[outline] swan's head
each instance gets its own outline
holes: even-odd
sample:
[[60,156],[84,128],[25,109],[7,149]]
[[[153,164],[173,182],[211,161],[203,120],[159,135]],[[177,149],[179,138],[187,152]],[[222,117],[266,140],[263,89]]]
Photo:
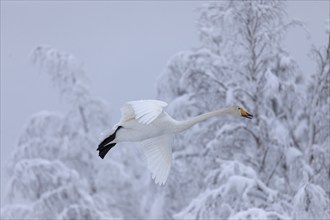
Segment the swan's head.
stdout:
[[233,106],[232,111],[233,111],[235,115],[241,116],[249,119],[253,119],[251,118],[254,116],[249,113],[243,108],[239,106]]

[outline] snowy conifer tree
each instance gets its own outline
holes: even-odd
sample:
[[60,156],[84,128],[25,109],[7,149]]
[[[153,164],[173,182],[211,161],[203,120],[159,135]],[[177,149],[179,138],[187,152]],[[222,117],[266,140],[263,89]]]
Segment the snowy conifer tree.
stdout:
[[[52,81],[62,94],[72,105],[70,110],[66,115],[45,111],[38,113],[31,117],[19,138],[18,145],[10,159],[8,167],[11,174],[10,186],[8,196],[9,204],[2,209],[2,218],[38,218],[42,219],[53,218],[79,218],[84,219],[111,216],[109,213],[105,213],[96,205],[91,196],[97,191],[94,179],[90,175],[98,172],[96,161],[91,159],[95,157],[91,148],[97,144],[92,138],[98,132],[93,128],[103,128],[108,125],[109,116],[102,108],[106,109],[103,101],[91,96],[88,87],[84,84],[82,79],[86,76],[78,61],[71,55],[51,48],[42,46],[35,49],[33,53],[33,60],[40,68],[51,76]],[[21,206],[25,207],[26,212],[15,211]]]
[[[139,187],[144,184],[131,185],[131,180],[140,174],[138,163],[133,159],[132,153],[128,153],[124,150],[117,152],[117,159],[102,160],[97,156],[96,148],[99,143],[100,133],[111,128],[110,119],[106,102],[92,95],[87,84],[87,77],[79,61],[71,55],[46,46],[39,46],[33,52],[33,60],[42,72],[49,74],[53,83],[59,90],[63,98],[69,105],[69,111],[65,114],[43,111],[32,116],[28,122],[19,138],[18,145],[9,161],[8,168],[10,179],[9,191],[7,196],[9,203],[1,209],[1,218],[32,219],[84,219],[117,218],[139,216],[139,208],[138,197],[127,200],[129,193],[142,193]],[[130,160],[130,167],[126,168],[125,160]],[[121,154],[126,154],[124,158]]]
[[[166,217],[173,217],[190,219],[207,218],[231,218],[235,219],[258,218],[277,218],[282,219],[296,216],[292,203],[292,196],[302,190],[304,177],[301,167],[306,172],[310,170],[304,161],[305,147],[300,140],[301,120],[304,116],[304,91],[305,81],[295,61],[281,45],[287,31],[293,25],[303,25],[295,20],[284,23],[285,10],[283,1],[229,1],[204,5],[200,11],[201,15],[197,23],[200,33],[201,47],[191,51],[181,52],[173,57],[160,77],[158,83],[158,96],[170,103],[170,111],[178,120],[234,104],[241,105],[255,116],[252,121],[225,117],[211,119],[196,126],[177,138],[174,145],[174,163],[163,200],[165,213],[160,214]],[[321,197],[325,195],[319,187],[308,186],[307,192],[315,191],[317,196]],[[322,197],[323,208],[329,199]],[[319,214],[308,216],[318,218]],[[329,136],[328,132],[324,131],[325,136]],[[328,167],[325,163],[322,167]]]
[[293,216],[298,219],[301,218],[328,219],[330,215],[329,201],[330,191],[329,183],[330,179],[330,128],[330,77],[330,34],[328,30],[327,35],[329,39],[327,47],[323,47],[319,49],[312,48],[312,56],[317,64],[317,70],[312,76],[307,92],[306,104],[304,110],[305,114],[300,119],[299,129],[296,131],[297,135],[302,142],[304,157],[301,163],[296,166],[296,172],[305,177],[304,180],[300,185],[300,189],[295,193],[294,200],[294,207]]

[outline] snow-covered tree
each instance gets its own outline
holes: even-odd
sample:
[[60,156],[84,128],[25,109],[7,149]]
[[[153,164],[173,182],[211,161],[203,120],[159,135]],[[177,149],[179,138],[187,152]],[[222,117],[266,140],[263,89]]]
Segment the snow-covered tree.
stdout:
[[[43,219],[52,218],[98,218],[112,216],[108,213],[103,213],[101,209],[97,207],[91,196],[96,193],[97,189],[94,178],[90,178],[92,173],[98,173],[97,160],[92,159],[97,140],[93,139],[99,130],[109,126],[109,116],[105,110],[106,108],[105,102],[91,95],[88,87],[82,82],[86,76],[80,64],[72,55],[44,46],[39,46],[33,52],[33,61],[40,66],[40,70],[49,74],[53,83],[60,91],[62,95],[71,105],[68,114],[62,114],[46,111],[40,112],[31,117],[19,138],[17,147],[9,160],[10,184],[8,196],[9,204],[2,209],[2,218],[38,218]],[[26,212],[23,216],[14,207],[26,206]]]
[[306,103],[304,110],[305,114],[301,116],[301,121],[297,135],[302,142],[304,153],[304,157],[301,163],[296,166],[296,172],[305,177],[303,184],[295,194],[294,199],[294,217],[298,219],[301,218],[307,218],[328,219],[330,216],[330,206],[329,202],[330,198],[330,141],[330,92],[330,34],[327,30],[328,41],[328,45],[316,50],[315,46],[312,50],[312,56],[316,62],[317,70],[312,76],[307,90]]
[[[189,218],[231,218],[235,219],[258,218],[283,218],[297,217],[293,207],[293,195],[301,195],[302,188],[307,186],[309,173],[312,168],[305,162],[306,150],[305,142],[300,139],[302,135],[306,135],[302,118],[305,118],[305,79],[297,64],[281,43],[292,25],[302,26],[301,22],[285,18],[284,1],[229,1],[206,4],[200,10],[200,17],[197,23],[200,34],[201,46],[196,49],[179,53],[172,58],[158,80],[158,96],[170,103],[170,111],[176,118],[181,119],[233,104],[241,105],[255,116],[252,121],[225,117],[211,119],[196,126],[177,138],[174,145],[174,165],[164,195],[164,213],[160,214],[166,217]],[[319,188],[308,184],[308,192],[316,192],[317,197],[327,195]],[[329,182],[328,175],[321,173],[325,184]],[[329,129],[324,129],[322,134],[329,138]],[[326,171],[329,166],[325,162],[320,166]],[[326,207],[328,199],[324,196],[321,201],[325,201],[322,207]],[[308,216],[318,218],[320,214]],[[323,210],[323,214],[330,210]],[[328,122],[324,119],[324,125]],[[242,167],[250,172],[244,171]]]
[[309,127],[308,130],[308,141],[306,146],[308,153],[308,161],[310,166],[312,166],[315,172],[311,178],[316,183],[322,186],[330,196],[329,179],[330,181],[330,137],[329,133],[330,129],[330,95],[330,32],[327,33],[329,40],[327,47],[320,48],[319,50],[313,49],[313,54],[317,63],[317,71],[312,77],[313,79],[308,92],[310,94],[308,102],[309,103],[306,107],[306,111],[309,113],[307,118]]
[[138,197],[127,200],[130,194],[142,194],[143,190],[139,188],[145,186],[141,184],[132,184],[132,179],[142,177],[137,159],[124,149],[117,151],[117,156],[107,160],[101,160],[98,156],[96,150],[101,132],[111,129],[108,106],[106,102],[92,94],[88,85],[88,78],[79,61],[74,57],[66,52],[62,52],[47,46],[39,46],[33,52],[32,60],[38,66],[40,71],[48,74],[55,87],[59,90],[62,98],[69,106],[68,112],[64,114],[45,111],[40,112],[32,116],[29,120],[19,138],[17,148],[13,150],[13,154],[8,162],[8,171],[10,179],[7,198],[8,204],[1,209],[1,218],[30,219],[85,219],[118,218],[140,216],[139,209]]

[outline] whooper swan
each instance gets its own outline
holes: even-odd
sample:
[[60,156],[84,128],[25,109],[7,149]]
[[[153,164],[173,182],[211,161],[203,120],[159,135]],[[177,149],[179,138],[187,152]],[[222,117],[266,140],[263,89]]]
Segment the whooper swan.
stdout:
[[189,119],[184,121],[178,121],[174,119],[163,110],[167,105],[165,102],[157,100],[141,100],[128,102],[121,108],[121,120],[113,128],[109,136],[100,143],[97,149],[99,152],[99,156],[103,159],[110,149],[120,142],[128,142],[141,141],[143,146],[143,150],[148,162],[148,167],[156,184],[165,184],[168,177],[171,165],[172,155],[172,150],[171,146],[174,134],[179,133],[202,121],[214,116],[229,115],[240,116],[251,119],[253,116],[243,109],[243,108],[236,106],[206,113]]

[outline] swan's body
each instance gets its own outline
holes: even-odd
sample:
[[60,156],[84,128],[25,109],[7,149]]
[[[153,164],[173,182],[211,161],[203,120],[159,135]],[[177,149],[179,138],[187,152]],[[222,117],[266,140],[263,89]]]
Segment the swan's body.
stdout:
[[166,181],[170,170],[172,154],[171,146],[174,134],[179,133],[189,128],[195,124],[211,117],[223,115],[234,115],[252,118],[252,115],[251,115],[241,108],[236,106],[207,113],[197,116],[185,121],[178,121],[174,119],[162,109],[167,106],[167,103],[156,100],[143,100],[139,101],[134,101],[126,103],[121,109],[122,116],[119,122],[114,126],[110,135],[101,142],[97,150],[99,151],[99,156],[103,159],[109,150],[119,142],[142,141],[144,153],[148,161],[148,167],[152,174],[152,178],[154,178],[156,183],[164,184]]
[[137,120],[133,119],[120,123],[120,126],[124,127],[122,128],[117,132],[116,139],[117,142],[132,141],[143,141],[143,140],[162,135],[167,134],[172,134],[174,133],[175,125],[175,120],[172,119],[167,113],[163,112],[153,121],[149,124],[143,124],[141,123]]

